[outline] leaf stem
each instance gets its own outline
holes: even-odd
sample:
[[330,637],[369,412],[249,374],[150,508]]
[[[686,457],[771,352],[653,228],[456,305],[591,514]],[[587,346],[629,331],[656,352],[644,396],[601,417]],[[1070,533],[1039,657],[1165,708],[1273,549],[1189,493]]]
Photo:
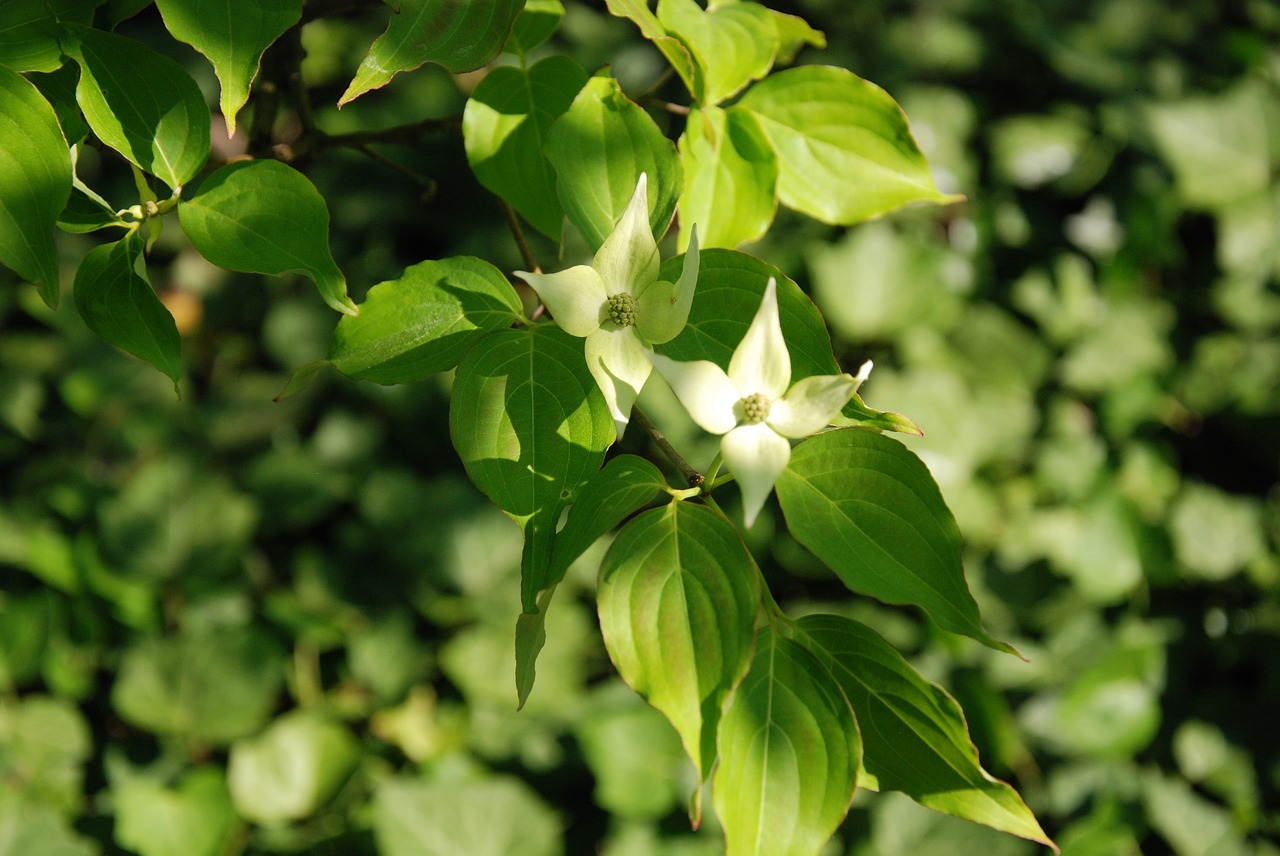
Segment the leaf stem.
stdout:
[[501,197],[497,197],[502,207],[510,230],[520,252],[523,262],[530,272],[539,274],[543,271],[538,264],[515,211],[509,202]]
[[663,453],[680,472],[682,476],[691,487],[701,488],[705,479],[703,475],[693,468],[674,447],[643,411],[638,406],[634,406],[632,412],[632,419],[644,430]]

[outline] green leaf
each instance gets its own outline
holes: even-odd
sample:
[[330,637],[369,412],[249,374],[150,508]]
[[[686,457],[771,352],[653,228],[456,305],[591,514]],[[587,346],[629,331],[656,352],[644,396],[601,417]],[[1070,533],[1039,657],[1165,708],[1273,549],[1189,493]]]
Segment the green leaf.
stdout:
[[142,257],[142,238],[134,232],[116,243],[95,247],[86,254],[77,272],[73,288],[77,308],[87,327],[105,341],[153,365],[177,384],[181,376],[181,341],[174,319],[158,298],[146,277]]
[[914,421],[898,413],[876,410],[867,406],[856,392],[843,410],[841,416],[832,422],[839,427],[864,427],[880,431],[891,431],[916,436],[923,436],[923,432]]
[[64,51],[61,42],[61,24],[90,24],[95,10],[104,0],[5,0],[0,5],[0,64],[15,72],[50,72],[64,65]]
[[623,527],[607,553],[600,570],[598,608],[606,648],[622,679],[674,724],[702,782],[716,757],[716,729],[726,697],[745,675],[750,661],[760,593],[757,571],[735,528],[714,510],[687,502],[677,502],[642,513]]
[[658,0],[657,18],[668,34],[678,37],[687,46],[695,61],[695,87],[693,91],[698,101],[707,106],[718,104],[741,91],[747,84],[768,75],[778,46],[778,31],[768,9],[753,2],[736,2],[705,10],[693,0]]
[[773,220],[777,205],[776,189],[778,166],[776,155],[751,113],[735,109],[724,110],[713,106],[691,112],[679,148],[684,177],[683,192],[680,202],[680,249],[687,248],[690,227],[697,224],[700,245],[705,249],[716,247],[732,247],[763,237]]
[[565,216],[557,194],[556,173],[543,151],[553,122],[567,110],[588,79],[587,72],[568,57],[554,55],[528,68],[498,67],[485,76],[468,100],[463,117],[463,133],[468,162],[480,183],[508,202],[538,230],[559,241]]
[[895,604],[912,604],[925,609],[942,628],[977,640],[997,650],[1018,654],[1012,647],[989,636],[982,628],[977,606],[969,592],[960,559],[960,532],[926,466],[898,441],[863,429],[841,429],[813,436],[795,447],[789,466],[778,479],[776,490],[791,533],[833,570],[852,591]]
[[751,669],[738,688],[720,726],[720,758],[713,781],[712,798],[726,837],[726,856],[817,856],[844,818],[856,789],[861,748],[857,723],[846,699],[824,665],[800,644],[766,629],[760,635]]
[[[82,806],[84,787],[83,765],[94,749],[88,724],[76,706],[67,700],[33,695],[19,700],[0,700],[0,781],[17,784],[25,795],[68,814],[75,814]],[[6,603],[6,623],[11,614]],[[0,854],[6,849],[0,844]]]
[[475,781],[422,780],[396,776],[380,782],[373,800],[373,829],[379,854],[386,856],[559,856],[564,852],[559,822],[549,808],[522,782],[512,777],[496,777]]
[[260,60],[265,50],[290,27],[297,23],[301,15],[302,0],[275,0],[265,3],[254,0],[156,0],[156,4],[170,33],[177,39],[190,45],[210,60],[221,85],[220,105],[227,124],[228,138],[234,134],[237,114],[248,100],[251,84],[258,74]]
[[522,307],[514,290],[499,270],[483,260],[471,257],[454,257],[438,261],[425,261],[407,268],[400,278],[373,286],[360,306],[360,315],[342,317],[334,332],[329,355],[330,362],[348,376],[384,384],[408,383],[455,367],[467,350],[487,332],[509,326],[518,318]]
[[524,4],[521,0],[399,0],[386,31],[375,41],[350,84],[338,103],[340,107],[369,91],[386,85],[398,72],[416,69],[427,62],[435,62],[454,72],[468,71],[484,66],[500,53]]
[[856,713],[863,739],[861,785],[875,790],[899,790],[929,808],[1053,846],[1026,805],[1012,787],[990,776],[981,766],[958,703],[942,689],[922,678],[894,648],[868,627],[850,619],[831,615],[810,615],[797,621],[797,640],[825,662]]
[[182,226],[198,251],[212,263],[233,271],[277,275],[300,273],[314,280],[326,302],[335,310],[352,316],[359,312],[347,295],[346,280],[330,255],[328,239],[329,213],[324,199],[304,175],[276,160],[229,162],[202,182],[194,195],[183,200],[178,207]]
[[550,584],[558,584],[570,565],[599,538],[621,522],[629,515],[650,502],[668,487],[660,471],[646,459],[631,455],[619,455],[611,460],[576,492],[563,527],[557,535],[548,571]]
[[515,21],[506,49],[523,55],[545,41],[556,30],[565,13],[565,9],[561,0],[526,0],[524,7]]
[[[791,357],[793,382],[805,377],[838,373],[839,369],[832,354],[830,340],[820,312],[798,286],[776,267],[747,254],[731,250],[718,249],[701,252],[698,282],[686,327],[674,340],[654,348],[659,353],[679,361],[709,360],[727,370],[733,352],[747,331],[760,305],[768,278],[777,279],[777,295],[782,331]],[[681,256],[663,262],[659,278],[674,282],[684,264]]]
[[221,745],[260,730],[276,707],[282,682],[281,655],[274,640],[256,629],[223,627],[172,638],[152,638],[139,643],[125,653],[111,695],[112,706],[125,722],[158,734],[187,737]]
[[594,251],[611,232],[633,194],[641,173],[647,173],[650,221],[655,238],[661,238],[670,223],[681,188],[681,167],[672,142],[668,140],[647,112],[626,98],[615,79],[601,74],[589,79],[569,108],[551,127],[546,154],[557,174],[558,195],[568,218],[582,233]]
[[311,711],[297,710],[278,718],[263,734],[236,742],[231,748],[227,771],[231,797],[240,816],[259,824],[275,824],[307,818],[330,799],[355,768],[362,755],[359,743],[346,727]]
[[54,242],[54,225],[71,192],[72,170],[69,152],[54,110],[33,85],[16,73],[0,65],[0,262],[37,286],[44,302],[55,308],[60,296],[56,248]]
[[515,634],[515,674],[517,693],[517,710],[523,709],[535,683],[537,658],[547,642],[546,627],[547,610],[556,589],[555,584],[544,589],[538,594],[536,602],[536,612],[521,612],[517,618]]
[[76,37],[64,48],[78,61],[82,71],[76,97],[95,136],[145,172],[155,175],[175,190],[192,178],[205,164],[210,152],[210,112],[197,85],[179,64],[139,42],[99,30],[76,26],[67,28]]
[[189,856],[218,856],[226,851],[229,841],[239,825],[220,767],[204,766],[187,773],[175,788],[169,788],[151,780],[140,778],[125,781],[112,789],[116,818],[114,837],[117,844],[143,856],[168,856],[179,853]]
[[684,83],[690,93],[696,92],[694,62],[688,50],[680,40],[668,34],[648,5],[648,0],[606,0],[606,5],[610,13],[616,16],[629,19],[639,27],[641,34],[658,48]]
[[778,35],[778,49],[776,59],[777,65],[789,65],[804,46],[809,45],[823,49],[828,45],[825,36],[821,31],[815,29],[798,16],[770,10]]
[[101,200],[91,197],[75,186],[72,191],[65,206],[57,217],[57,226],[64,231],[74,234],[81,234],[94,231],[114,225],[119,225],[120,221],[112,210],[104,205]]
[[549,324],[521,330],[502,330],[489,334],[471,349],[458,368],[450,411],[450,425],[452,440],[472,481],[497,505],[520,524],[525,532],[527,558],[522,581],[522,604],[525,612],[535,612],[537,592],[546,587],[544,570],[559,514],[575,490],[600,467],[605,449],[614,439],[613,421],[583,358],[581,342]]
[[927,163],[912,136],[901,108],[880,88],[843,69],[826,66],[804,66],[775,73],[752,88],[735,106],[753,112],[777,154],[780,169],[778,191],[783,204],[828,223],[847,225],[878,217],[905,205],[918,202],[949,203],[961,198],[944,194],[937,189]]
[[0,856],[28,856],[33,853],[42,856],[99,856],[101,850],[94,842],[75,833],[69,824],[53,809],[31,798],[20,789],[0,788]]

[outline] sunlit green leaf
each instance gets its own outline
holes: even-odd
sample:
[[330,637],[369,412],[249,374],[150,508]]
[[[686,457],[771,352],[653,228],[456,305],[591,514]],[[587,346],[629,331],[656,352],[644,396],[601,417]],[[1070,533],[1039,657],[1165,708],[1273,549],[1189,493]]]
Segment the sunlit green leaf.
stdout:
[[60,24],[89,24],[96,9],[104,0],[5,0],[0,5],[0,64],[15,72],[50,72],[64,64],[64,53],[60,40]]
[[77,272],[74,287],[76,306],[87,327],[105,341],[150,363],[177,383],[181,375],[181,341],[173,317],[161,302],[149,283],[142,265],[142,239],[135,233],[115,243],[96,247],[86,254]]
[[111,209],[103,205],[100,200],[91,197],[74,187],[66,205],[57,217],[57,226],[64,231],[75,234],[92,232],[118,223],[119,219]]
[[855,792],[861,751],[858,726],[847,700],[823,664],[797,642],[764,630],[759,635],[755,657],[720,724],[720,758],[713,780],[712,800],[725,832],[727,856],[817,856],[843,820]]
[[557,28],[565,13],[565,9],[561,0],[526,0],[522,10],[514,23],[506,49],[523,55],[545,41]]
[[509,203],[540,231],[558,241],[565,216],[558,197],[555,170],[543,152],[552,123],[567,110],[588,79],[587,72],[569,57],[556,56],[545,59],[528,69],[501,66],[488,73],[471,95],[463,115],[463,134],[468,161],[480,182]]
[[753,112],[778,155],[779,171],[778,195],[783,204],[828,223],[851,224],[876,217],[915,202],[947,203],[959,199],[939,192],[899,106],[882,89],[839,67],[806,66],[777,72],[750,89],[736,107]]
[[953,518],[926,466],[899,441],[862,429],[843,429],[814,436],[795,447],[789,466],[777,480],[777,493],[791,533],[833,570],[852,591],[895,604],[912,604],[925,609],[942,628],[973,638],[997,650],[1016,653],[1010,646],[989,636],[982,627],[978,609],[968,589],[960,559],[960,536]]
[[149,779],[142,778],[127,780],[113,789],[116,817],[114,836],[119,845],[143,856],[168,856],[179,853],[195,856],[218,856],[225,851],[238,823],[221,769],[206,765],[187,773],[175,787],[169,788]]
[[642,35],[655,44],[685,84],[691,93],[696,92],[694,63],[688,49],[676,38],[668,34],[651,9],[648,0],[606,0],[607,8],[613,15],[629,19],[638,26]]
[[557,174],[558,194],[566,214],[595,250],[611,232],[634,192],[641,172],[647,174],[650,221],[655,237],[662,237],[670,223],[681,189],[681,170],[674,144],[663,134],[649,114],[628,99],[612,77],[598,75],[589,79],[569,108],[551,127],[546,154]]
[[393,14],[386,30],[374,43],[339,102],[339,107],[369,91],[386,85],[398,72],[416,69],[427,62],[435,62],[452,71],[467,71],[481,67],[498,55],[510,34],[512,25],[524,4],[521,0],[401,0],[393,9]]
[[221,84],[220,106],[227,123],[228,136],[234,135],[237,113],[248,99],[250,86],[257,75],[262,52],[301,17],[302,0],[275,0],[265,3],[252,0],[156,0],[167,29],[176,38],[191,45],[211,61]]
[[222,628],[171,638],[149,638],[125,652],[111,695],[113,709],[127,722],[158,734],[189,737],[221,745],[259,730],[268,720],[277,703],[282,680],[281,656],[275,641],[261,631],[244,628]]
[[378,787],[373,798],[373,830],[381,856],[559,856],[564,852],[559,821],[547,806],[521,781],[507,777],[460,781],[414,779],[401,777],[385,779]]
[[694,0],[658,0],[657,19],[668,34],[678,37],[687,46],[695,61],[695,95],[701,103],[708,106],[718,104],[736,94],[751,81],[764,77],[771,69],[778,44],[778,31],[769,10],[754,2],[736,2],[705,10]]
[[330,798],[351,773],[361,755],[359,743],[346,727],[315,713],[303,710],[292,712],[278,719],[263,733],[253,738],[239,741],[232,746],[227,768],[231,797],[240,816],[258,823],[277,823],[302,819],[311,815]]
[[1048,838],[1014,789],[989,775],[980,765],[977,750],[971,742],[960,706],[941,688],[924,680],[894,648],[868,627],[850,619],[829,615],[811,615],[798,620],[798,640],[825,662],[856,713],[863,740],[862,785],[874,790],[900,790],[930,808],[1047,844]]
[[340,318],[331,343],[329,358],[339,370],[352,377],[387,384],[408,383],[454,367],[470,347],[488,331],[510,326],[521,311],[519,299],[508,281],[495,267],[477,258],[460,256],[437,261],[425,261],[407,268],[400,278],[374,286],[360,305],[360,315]]
[[702,781],[716,756],[716,729],[725,699],[745,674],[751,657],[754,619],[759,603],[759,584],[754,564],[734,527],[715,511],[686,502],[675,502],[639,515],[622,528],[606,555],[600,571],[598,606],[605,645],[622,678],[673,723]]
[[822,32],[813,28],[803,18],[769,9],[778,33],[779,43],[776,61],[777,65],[787,65],[791,63],[802,48],[808,45],[824,49],[827,45],[827,40]]
[[72,168],[66,142],[53,109],[32,84],[16,73],[0,65],[0,262],[37,286],[45,303],[52,307],[58,304],[60,287],[53,227],[71,192]]
[[337,311],[352,315],[359,313],[347,294],[345,277],[335,264],[329,251],[329,213],[324,199],[304,175],[275,160],[233,162],[226,165],[205,179],[194,193],[178,206],[183,229],[204,258],[228,270],[276,275],[300,273],[314,280],[326,302]]
[[543,325],[528,329],[495,331],[481,340],[460,363],[454,385],[449,417],[453,442],[474,484],[525,529],[526,551],[537,559],[522,581],[522,603],[525,612],[536,610],[536,594],[546,586],[544,572],[559,514],[575,490],[600,467],[606,447],[615,440],[612,419],[583,358],[581,342],[553,326]]
[[24,794],[20,789],[0,788],[0,856],[26,856],[33,853],[42,856],[100,856],[100,848],[92,841],[77,834],[55,810]]
[[[30,694],[22,700],[0,700],[0,781],[17,783],[27,796],[69,814],[74,814],[80,807],[84,786],[83,765],[92,752],[92,739],[88,724],[77,707],[68,700]],[[8,852],[0,843],[0,853]]]
[[710,107],[691,112],[679,145],[684,177],[683,194],[680,201],[680,249],[687,247],[691,227],[696,223],[700,247],[732,247],[761,238],[773,220],[777,205],[776,186],[778,175],[777,157],[752,114],[740,110]]
[[99,30],[71,26],[74,37],[64,47],[82,67],[77,99],[95,136],[144,171],[156,176],[175,190],[187,182],[206,164],[210,151],[210,112],[197,85],[179,64],[140,42]]

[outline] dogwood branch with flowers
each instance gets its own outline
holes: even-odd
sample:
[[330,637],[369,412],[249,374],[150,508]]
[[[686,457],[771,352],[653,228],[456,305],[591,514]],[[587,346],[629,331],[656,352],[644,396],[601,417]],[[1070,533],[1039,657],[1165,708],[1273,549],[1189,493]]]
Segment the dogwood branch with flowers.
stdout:
[[[719,507],[739,490],[745,526],[782,526],[856,595],[923,609],[939,627],[1000,651],[1014,651],[986,631],[965,581],[956,524],[925,464],[885,431],[915,428],[906,418],[873,410],[857,394],[872,365],[851,376],[836,365],[823,317],[785,272],[736,248],[766,235],[779,206],[846,227],[910,205],[946,204],[899,106],[882,90],[842,68],[814,65],[774,69],[825,38],[798,18],[749,2],[606,0],[610,12],[635,24],[672,67],[636,102],[606,70],[594,74],[542,44],[558,24],[560,3],[418,2],[388,25],[341,99],[344,104],[429,61],[459,72],[485,69],[460,118],[417,120],[400,128],[338,134],[321,131],[301,84],[299,2],[267,27],[260,15],[225,15],[215,27],[172,0],[156,4],[174,35],[209,57],[224,89],[221,102],[228,128],[252,91],[273,94],[254,103],[249,158],[210,164],[210,115],[200,86],[164,53],[107,30],[66,22],[40,2],[24,2],[21,38],[0,48],[0,212],[0,262],[31,283],[50,308],[57,305],[67,249],[54,243],[54,229],[112,236],[77,259],[74,301],[89,330],[183,383],[181,336],[147,279],[147,255],[170,211],[194,251],[227,270],[277,275],[303,272],[340,314],[326,359],[298,368],[283,395],[295,393],[325,368],[379,384],[405,384],[453,370],[448,430],[467,475],[523,531],[520,612],[515,631],[517,699],[528,698],[558,585],[598,538],[614,532],[595,590],[603,640],[618,674],[675,726],[696,774],[689,814],[698,826],[706,780],[730,856],[816,856],[841,824],[859,783],[905,793],[926,806],[1053,846],[1015,790],[983,770],[958,705],[867,626],[837,614],[794,618],[776,601],[738,526]],[[302,165],[345,145],[432,188],[434,182],[371,150],[370,144],[415,144],[426,133],[457,128],[475,180],[498,197],[527,268],[513,275],[532,288],[550,316],[528,313],[511,279],[491,262],[467,255],[419,261],[354,302],[328,244],[329,205],[309,179],[277,156]],[[720,453],[704,479],[646,416],[642,431],[624,431],[655,366],[700,428],[720,436]],[[95,159],[133,176],[139,198],[106,200],[76,175],[77,155],[91,134]],[[593,259],[553,273],[539,273],[534,245]],[[76,92],[23,76],[70,66]],[[233,774],[228,781],[237,807],[256,805]],[[290,32],[287,51],[260,61],[279,33]],[[270,822],[303,821],[320,799],[308,791],[305,810]],[[674,221],[679,257],[659,258]],[[298,125],[299,137],[277,142],[272,129]],[[288,103],[299,104],[297,122],[276,120]],[[304,22],[332,11],[308,2]],[[666,462],[677,462],[682,477],[669,484]],[[277,77],[250,88],[258,68]],[[530,242],[523,222],[548,240]]]

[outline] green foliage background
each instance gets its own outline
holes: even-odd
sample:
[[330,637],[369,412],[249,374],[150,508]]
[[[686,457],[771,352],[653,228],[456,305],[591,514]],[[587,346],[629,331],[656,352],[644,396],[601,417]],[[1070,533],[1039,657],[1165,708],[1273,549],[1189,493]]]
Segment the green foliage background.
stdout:
[[[1270,2],[801,0],[790,8],[827,33],[826,60],[878,82],[902,103],[942,188],[969,200],[841,230],[785,213],[755,253],[792,274],[824,310],[846,368],[872,356],[878,367],[862,393],[872,407],[908,413],[926,432],[910,443],[931,468],[966,538],[966,569],[989,630],[1027,655],[1026,664],[933,629],[920,615],[851,599],[808,552],[782,534],[775,503],[748,535],[786,607],[847,612],[872,625],[961,700],[986,768],[1016,784],[1065,854],[1278,854],[1280,806],[1280,643],[1280,9]],[[600,554],[571,568],[550,621],[536,687],[524,712],[514,711],[512,630],[519,605],[519,531],[468,484],[447,437],[448,378],[391,388],[331,376],[276,404],[293,368],[324,356],[335,319],[306,280],[231,275],[210,266],[171,229],[158,239],[151,275],[174,310],[186,309],[183,389],[91,336],[69,301],[50,313],[32,288],[0,287],[0,854],[181,853],[716,854],[715,830],[689,834],[682,804],[693,781],[672,728],[613,677],[588,600]],[[356,296],[420,259],[473,253],[507,270],[522,266],[500,211],[471,175],[447,120],[412,146],[375,149],[423,181],[348,149],[293,154],[330,204],[333,248]],[[330,134],[460,113],[474,78],[427,67],[335,109],[380,23],[319,21],[302,34],[318,122]],[[859,854],[1033,853],[1036,845],[864,791],[829,852]],[[594,3],[573,3],[556,37],[589,69],[610,61],[626,89],[647,87],[662,69],[657,51]],[[212,67],[185,46],[162,41],[155,10],[144,10],[120,31],[163,45],[215,96]],[[132,180],[86,154],[80,168],[95,186]],[[89,239],[61,235],[68,258],[82,256]],[[653,392],[652,412],[675,406]]]

